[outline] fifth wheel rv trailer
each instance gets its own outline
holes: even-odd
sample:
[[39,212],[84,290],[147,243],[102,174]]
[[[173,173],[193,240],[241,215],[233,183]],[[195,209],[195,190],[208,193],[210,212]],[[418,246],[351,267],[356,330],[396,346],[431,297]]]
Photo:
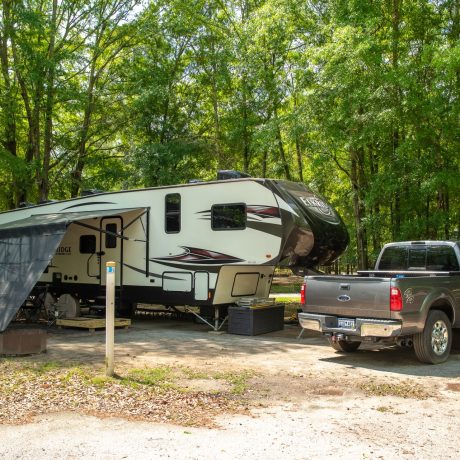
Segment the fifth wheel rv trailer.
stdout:
[[340,255],[348,244],[348,234],[340,217],[325,201],[302,184],[281,180],[242,178],[236,179],[87,195],[83,197],[22,208],[0,214],[0,332],[5,329],[34,287],[46,285],[48,292],[56,296],[70,295],[82,302],[102,297],[105,292],[105,266],[107,261],[116,261],[116,278],[118,305],[124,314],[130,314],[136,303],[197,306],[229,305],[246,296],[268,297],[275,266],[284,265],[298,272],[317,265],[330,263]]

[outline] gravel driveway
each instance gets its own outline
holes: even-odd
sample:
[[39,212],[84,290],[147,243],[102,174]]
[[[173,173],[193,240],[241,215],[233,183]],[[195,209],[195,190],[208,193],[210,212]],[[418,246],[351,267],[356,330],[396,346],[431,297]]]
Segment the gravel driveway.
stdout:
[[[255,373],[247,392],[250,409],[248,415],[222,414],[215,419],[218,428],[197,428],[126,420],[118,418],[102,418],[74,413],[45,414],[33,418],[27,425],[0,425],[0,458],[37,459],[87,458],[110,459],[255,459],[366,458],[458,458],[458,429],[460,418],[460,337],[456,336],[456,346],[448,362],[436,366],[420,365],[410,350],[371,347],[346,356],[335,353],[321,337],[305,334],[298,340],[299,327],[287,325],[284,331],[252,337],[208,333],[205,326],[190,323],[141,321],[135,323],[133,329],[116,332],[116,364],[135,367],[165,365],[172,366],[185,366],[201,371],[251,371]],[[104,333],[88,333],[66,331],[50,335],[47,353],[29,359],[37,362],[73,360],[101,365],[104,360]]]

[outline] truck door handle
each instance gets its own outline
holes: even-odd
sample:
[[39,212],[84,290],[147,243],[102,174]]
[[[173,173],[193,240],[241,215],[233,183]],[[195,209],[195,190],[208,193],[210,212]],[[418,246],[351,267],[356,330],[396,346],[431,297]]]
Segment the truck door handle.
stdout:
[[340,284],[340,290],[344,290],[349,291],[350,289],[350,284]]

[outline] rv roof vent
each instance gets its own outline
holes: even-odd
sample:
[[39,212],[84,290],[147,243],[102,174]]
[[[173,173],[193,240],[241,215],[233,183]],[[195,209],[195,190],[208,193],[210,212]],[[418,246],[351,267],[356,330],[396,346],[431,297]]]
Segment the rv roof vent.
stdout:
[[251,177],[249,174],[243,172],[232,170],[219,170],[217,173],[217,180],[224,180],[235,179]]
[[19,208],[24,208],[34,206],[36,205],[33,203],[29,203],[31,202],[23,201],[25,202],[20,202],[19,204]]
[[104,193],[104,191],[97,189],[90,189],[88,190],[84,190],[82,191],[80,196],[85,197],[83,196],[88,196],[96,194]]

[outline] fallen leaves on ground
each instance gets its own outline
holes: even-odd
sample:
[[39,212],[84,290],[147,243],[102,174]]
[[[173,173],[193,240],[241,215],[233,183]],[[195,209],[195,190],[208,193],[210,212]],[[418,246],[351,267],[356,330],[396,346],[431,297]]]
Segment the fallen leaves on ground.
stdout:
[[131,419],[178,424],[188,426],[213,426],[213,419],[218,413],[244,411],[245,404],[243,400],[230,393],[220,392],[187,391],[168,382],[140,383],[136,373],[131,370],[126,370],[115,378],[102,377],[101,373],[89,368],[57,368],[45,369],[38,367],[21,365],[13,361],[0,362],[0,423],[22,423],[35,415],[55,412],[70,411],[100,416],[116,416]]

